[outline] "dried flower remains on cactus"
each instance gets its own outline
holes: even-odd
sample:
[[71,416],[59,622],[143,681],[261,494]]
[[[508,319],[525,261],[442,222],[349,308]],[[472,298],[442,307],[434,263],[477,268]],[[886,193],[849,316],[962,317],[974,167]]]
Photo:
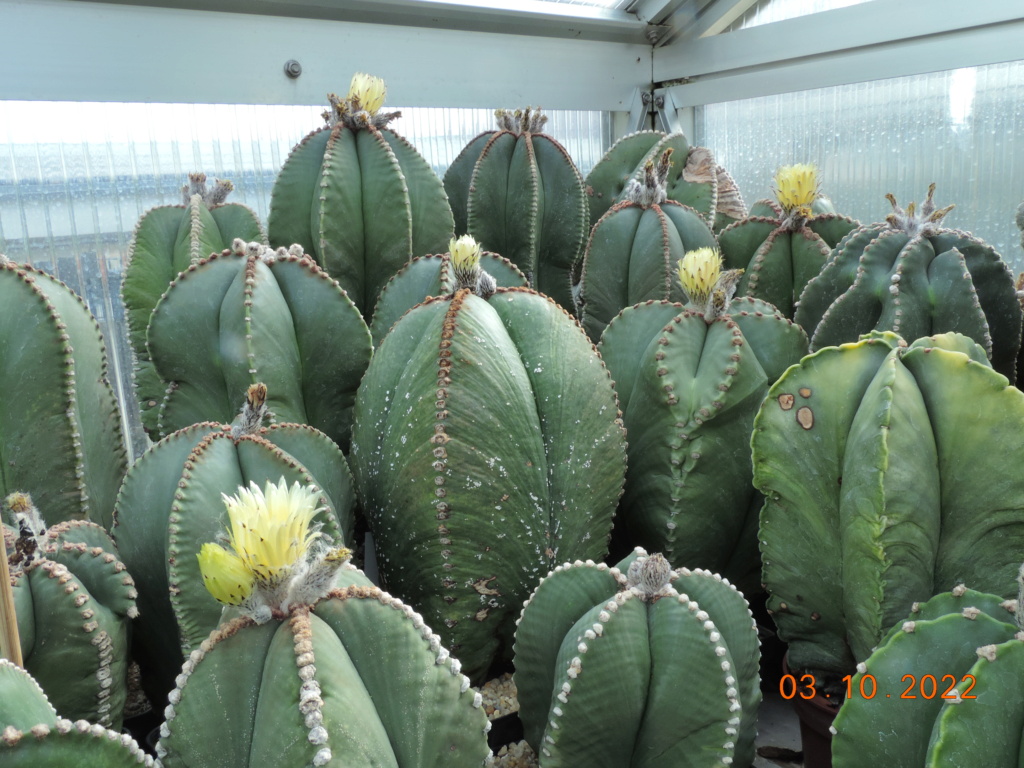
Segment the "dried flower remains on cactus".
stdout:
[[248,489],[240,487],[236,496],[222,495],[230,521],[227,539],[230,549],[213,542],[205,543],[197,556],[205,585],[213,597],[224,604],[238,607],[257,623],[267,622],[276,612],[285,612],[290,605],[314,603],[332,588],[337,570],[349,559],[350,551],[343,547],[334,547],[312,519],[323,509],[318,506],[319,491],[310,486],[303,487],[297,481],[289,488],[283,476],[278,484],[268,482],[263,491],[253,482]]

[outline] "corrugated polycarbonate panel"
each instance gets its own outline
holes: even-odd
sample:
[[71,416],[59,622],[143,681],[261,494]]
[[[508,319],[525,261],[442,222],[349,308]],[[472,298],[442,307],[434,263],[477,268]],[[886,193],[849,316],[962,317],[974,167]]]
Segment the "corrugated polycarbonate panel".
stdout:
[[[139,217],[152,206],[181,203],[181,188],[189,172],[204,171],[209,177],[230,179],[236,186],[228,200],[249,205],[265,225],[273,182],[291,147],[310,131],[322,125],[322,107],[223,105],[0,102],[0,251],[16,262],[32,264],[56,275],[84,298],[99,321],[108,347],[120,401],[135,413],[130,383],[131,357],[125,334],[120,285],[131,234]],[[495,125],[492,110],[407,108],[391,127],[412,142],[440,176],[470,139]],[[546,130],[563,144],[585,175],[613,142],[610,113],[549,110]],[[145,444],[138,424],[130,428],[137,450]]]
[[769,196],[774,171],[782,165],[808,161],[819,166],[822,191],[834,201],[836,209],[866,223],[881,221],[891,208],[884,195],[893,192],[900,204],[923,200],[930,182],[938,184],[935,199],[939,207],[954,203],[957,207],[944,220],[949,227],[970,231],[995,247],[1016,272],[1024,268],[1024,257],[1013,215],[1024,197],[1024,60],[1009,63],[709,105],[696,111],[696,142],[712,149],[717,160],[734,176],[747,202]]
[[752,27],[799,17],[815,13],[861,4],[872,0],[760,0],[730,26],[727,31]]

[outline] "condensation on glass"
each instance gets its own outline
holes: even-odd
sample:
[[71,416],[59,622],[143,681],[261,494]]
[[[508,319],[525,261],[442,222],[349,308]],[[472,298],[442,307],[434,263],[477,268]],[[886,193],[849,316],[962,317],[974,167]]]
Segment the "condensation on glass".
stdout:
[[[323,125],[322,107],[226,105],[0,102],[0,251],[16,262],[31,264],[59,277],[86,300],[102,328],[113,372],[112,381],[127,415],[137,413],[131,386],[131,353],[127,342],[120,285],[132,232],[140,216],[152,206],[181,203],[181,188],[191,171],[204,171],[209,177],[230,179],[236,186],[228,200],[249,205],[266,224],[271,187],[292,146],[311,130]],[[391,127],[411,141],[441,176],[460,150],[476,135],[494,126],[493,111],[480,109],[407,108]],[[548,110],[547,131],[565,146],[585,176],[613,140],[611,113]],[[146,443],[136,419],[125,417],[136,454]]]
[[1024,60],[1008,63],[785,94],[705,106],[696,110],[696,142],[709,147],[719,162],[733,175],[748,203],[768,196],[777,166],[808,161],[819,166],[823,192],[834,201],[836,209],[866,223],[881,221],[891,208],[884,195],[891,192],[901,204],[923,200],[930,182],[937,185],[935,199],[938,206],[957,205],[944,221],[949,227],[970,231],[995,247],[1015,272],[1024,269],[1024,254],[1013,216],[1024,197]]

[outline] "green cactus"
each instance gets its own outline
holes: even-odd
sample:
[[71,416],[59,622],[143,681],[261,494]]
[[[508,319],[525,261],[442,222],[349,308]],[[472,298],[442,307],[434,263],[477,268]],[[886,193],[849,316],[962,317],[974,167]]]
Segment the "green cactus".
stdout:
[[184,654],[199,644],[220,621],[221,608],[202,588],[197,563],[189,553],[195,542],[209,539],[222,529],[224,516],[218,494],[232,492],[237,486],[285,479],[313,484],[322,489],[324,511],[319,517],[331,537],[344,542],[352,541],[354,494],[345,456],[327,436],[310,427],[296,424],[262,425],[266,411],[266,388],[251,386],[242,415],[235,426],[204,422],[177,431],[150,448],[129,470],[119,496],[113,533],[125,560],[139,584],[141,615],[135,626],[134,653],[140,664],[151,700],[160,701],[171,688]]
[[673,569],[660,554],[649,555],[640,548],[614,568],[588,561],[559,566],[540,583],[523,607],[516,634],[515,676],[525,737],[538,753],[542,768],[589,766],[615,768],[752,765],[757,714],[760,699],[758,635],[746,600],[727,581],[704,570]]
[[97,724],[91,724],[85,720],[72,721],[59,716],[36,681],[24,670],[7,660],[0,658],[0,763],[6,768],[64,768],[69,765],[78,768],[153,768],[156,764],[153,758],[145,753],[131,737]]
[[159,206],[147,211],[138,221],[129,246],[121,293],[125,307],[129,341],[135,356],[134,382],[139,401],[143,404],[143,425],[151,436],[155,436],[158,407],[166,388],[153,368],[146,345],[146,332],[153,309],[169,285],[179,273],[208,256],[228,248],[235,238],[266,243],[266,237],[255,213],[245,205],[224,202],[234,187],[230,181],[219,180],[208,189],[206,173],[192,173],[182,190],[183,204]]
[[451,202],[457,232],[470,234],[487,250],[496,252],[507,258],[526,274],[532,287],[550,296],[564,308],[575,311],[572,289],[572,270],[581,251],[587,230],[587,211],[582,178],[568,152],[552,137],[542,132],[548,117],[528,107],[525,111],[496,110],[498,130],[485,132],[475,138],[460,152],[444,175],[444,187]]
[[847,233],[859,226],[855,220],[836,213],[830,200],[820,195],[815,167],[808,164],[780,168],[775,177],[776,200],[761,200],[751,209],[750,216],[719,231],[719,244],[727,267],[744,269],[745,273],[738,287],[738,294],[755,297],[774,305],[786,317],[793,318],[796,304],[808,282],[819,274],[834,248]]
[[344,449],[348,444],[354,394],[372,352],[370,333],[358,310],[339,285],[294,246],[290,252],[236,240],[231,251],[212,256],[188,268],[175,279],[152,313],[147,334],[148,350],[167,391],[159,406],[158,433],[161,437],[200,421],[231,421],[237,412],[236,395],[258,381],[266,383],[271,395],[267,405],[275,421],[308,424],[327,434]]
[[[460,248],[479,248],[471,237],[465,235],[457,240],[452,240],[445,254],[417,257],[391,278],[382,291],[374,311],[370,329],[375,348],[398,319],[414,306],[433,296],[452,294],[455,289],[457,278],[452,263],[452,253]],[[518,268],[508,260],[495,253],[480,252],[481,268],[494,279],[498,287],[526,287],[526,278]]]
[[887,196],[894,209],[884,222],[858,228],[844,238],[819,276],[810,281],[802,295],[794,319],[809,332],[812,350],[852,341],[872,330],[890,330],[908,339],[951,331],[965,334],[984,347],[995,369],[1012,379],[1021,338],[1022,312],[1015,293],[1013,277],[997,251],[971,234],[941,227],[942,218],[953,206],[937,210],[933,201],[934,183],[919,210],[912,202],[904,212],[891,194]]
[[627,478],[615,534],[624,541],[662,552],[674,565],[687,564],[723,573],[746,589],[756,588],[759,565],[756,534],[757,510],[760,504],[751,482],[749,443],[754,416],[770,385],[806,353],[807,341],[801,329],[765,303],[748,297],[728,301],[728,284],[736,279],[735,273],[718,273],[719,256],[707,249],[689,254],[678,277],[694,301],[686,307],[670,302],[649,302],[623,310],[607,327],[599,347],[618,390],[629,442]]
[[625,199],[625,194],[631,180],[643,181],[646,163],[657,160],[668,148],[675,151],[678,164],[667,179],[666,192],[669,199],[695,209],[716,232],[746,215],[746,208],[737,186],[726,170],[715,162],[710,151],[703,147],[691,147],[682,133],[665,134],[657,131],[639,131],[620,138],[594,167],[585,179],[591,229],[609,209]]
[[696,210],[667,198],[666,184],[670,176],[672,149],[668,149],[658,159],[647,161],[642,181],[631,180],[620,201],[606,211],[592,229],[582,261],[579,297],[582,325],[595,344],[609,323],[623,308],[653,299],[683,301],[686,297],[678,278],[676,265],[687,251],[717,246],[714,234]]
[[414,768],[433,766],[480,766],[489,753],[480,694],[472,691],[458,664],[417,613],[367,582],[366,577],[346,563],[350,551],[325,543],[315,524],[317,490],[283,483],[278,487],[268,484],[265,494],[239,488],[239,495],[225,499],[229,521],[229,550],[212,542],[204,543],[196,558],[210,595],[242,614],[218,627],[186,660],[169,699],[157,749],[165,768],[276,765]]
[[764,562],[763,577],[780,637],[789,643],[789,666],[824,677],[845,675],[867,656],[908,605],[963,582],[997,594],[1012,581],[1024,542],[1024,476],[1013,470],[989,472],[966,472],[964,468],[1014,455],[1024,414],[1024,396],[988,365],[983,349],[962,334],[945,334],[905,344],[895,333],[872,333],[856,343],[822,349],[788,370],[769,392],[755,420],[752,442],[755,485],[766,495],[759,531]]
[[346,100],[329,94],[331,109],[323,114],[328,125],[308,135],[294,148],[284,164],[272,190],[268,223],[270,245],[277,247],[298,243],[342,286],[368,321],[379,293],[389,278],[413,257],[442,251],[454,232],[452,213],[439,178],[414,147],[386,125],[401,113],[380,113],[384,95],[384,81],[356,74]]
[[361,502],[373,533],[383,585],[422,612],[464,664],[470,677],[480,681],[495,657],[509,655],[515,614],[541,576],[563,558],[603,558],[625,469],[624,437],[613,387],[602,362],[576,322],[548,298],[524,288],[481,289],[483,282],[478,264],[465,267],[454,295],[434,298],[409,311],[383,339],[358,392],[351,459]]
[[113,541],[101,527],[88,521],[65,521],[47,529],[29,495],[15,492],[4,499],[4,516],[11,527],[4,526],[4,541],[11,554],[8,559],[24,667],[43,687],[63,717],[88,720],[118,730],[121,726],[127,694],[129,620],[137,615],[135,583],[118,557]]
[[852,768],[868,764],[883,764],[897,768],[947,768],[951,766],[1018,766],[1024,725],[1024,702],[1018,688],[1024,672],[1024,621],[1019,608],[1020,600],[1000,600],[999,596],[976,592],[961,585],[914,608],[906,621],[899,622],[849,680],[849,696],[835,719],[832,751],[834,768]]
[[81,299],[64,284],[40,270],[16,264],[0,255],[0,473],[0,497],[18,491],[30,494],[53,522],[75,519],[91,519],[109,529],[116,493],[126,469],[126,453],[117,403],[107,377],[107,357],[98,324]]

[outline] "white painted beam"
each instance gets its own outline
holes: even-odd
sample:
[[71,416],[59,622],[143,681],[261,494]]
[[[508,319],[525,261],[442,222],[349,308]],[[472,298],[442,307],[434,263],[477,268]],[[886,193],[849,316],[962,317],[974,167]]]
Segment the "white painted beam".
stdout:
[[649,24],[663,24],[688,0],[635,0],[626,9],[628,13],[635,14],[640,21]]
[[684,40],[691,40],[703,37],[720,34],[738,19],[755,4],[757,0],[701,0],[695,3],[701,7],[694,13],[692,22],[684,27],[680,25],[680,38]]
[[[628,110],[635,88],[650,88],[651,46],[437,29],[61,0],[0,0],[4,41],[0,48],[0,100],[31,100],[273,104],[326,104],[326,93],[346,90],[352,74],[362,70],[386,79],[389,105],[499,108],[538,105],[548,109]],[[283,68],[288,59],[299,60],[304,72],[298,79],[288,79]]]
[[654,81],[668,87],[681,107],[1015,60],[1024,58],[1024,4],[1019,0],[987,0],[983,3],[964,3],[960,0],[875,0],[864,4],[672,45],[655,50]]

